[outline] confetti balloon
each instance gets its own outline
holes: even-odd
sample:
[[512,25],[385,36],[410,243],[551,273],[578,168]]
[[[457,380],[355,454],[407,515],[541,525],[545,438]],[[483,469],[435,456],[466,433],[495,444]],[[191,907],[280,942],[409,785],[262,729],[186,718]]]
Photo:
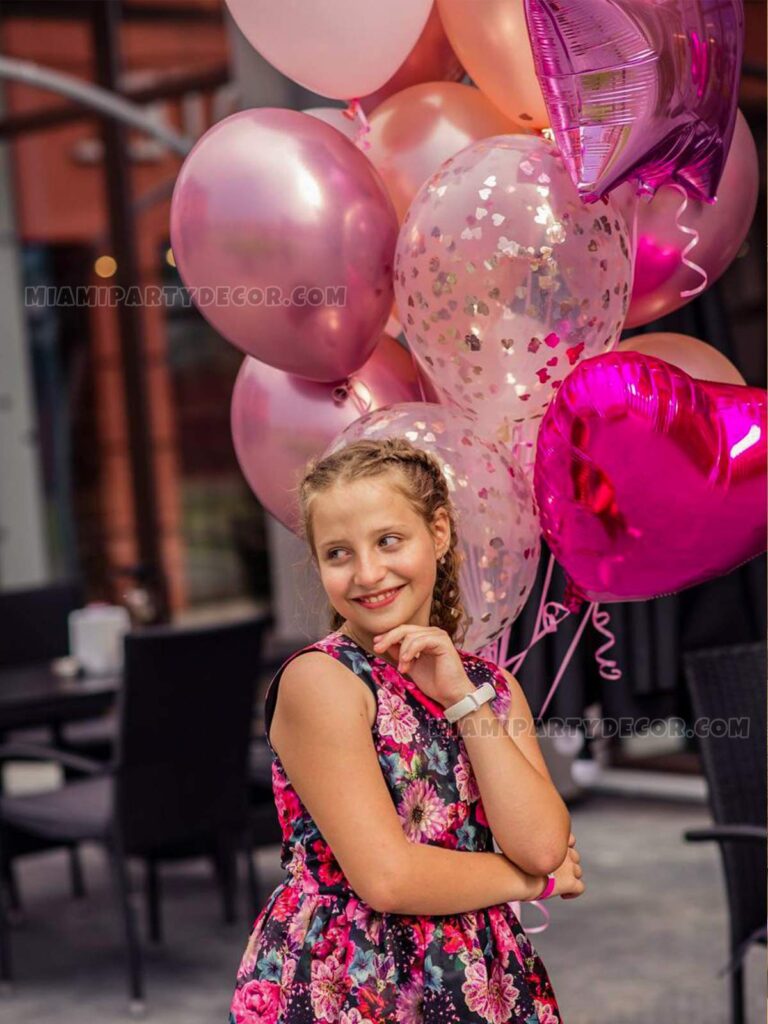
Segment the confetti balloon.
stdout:
[[438,404],[404,403],[364,415],[345,430],[328,449],[327,454],[357,440],[402,437],[435,455],[441,463],[456,510],[462,565],[460,575],[461,597],[470,621],[463,647],[477,652],[498,636],[521,612],[535,580],[540,551],[539,528],[531,485],[518,464],[497,444],[480,439],[466,417]]
[[581,359],[613,349],[617,343],[628,304],[633,260],[624,215],[609,201],[598,209],[584,206],[553,144],[536,136],[508,135],[478,141],[447,161],[421,188],[403,221],[395,258],[395,293],[403,327],[415,356],[441,395],[477,420],[480,434],[507,441],[513,421],[533,417],[542,412],[565,377]]

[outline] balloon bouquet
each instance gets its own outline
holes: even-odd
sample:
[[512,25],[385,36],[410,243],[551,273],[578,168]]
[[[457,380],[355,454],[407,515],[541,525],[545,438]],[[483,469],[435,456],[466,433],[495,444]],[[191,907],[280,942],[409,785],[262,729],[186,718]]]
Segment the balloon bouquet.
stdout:
[[[447,0],[395,0],[362,6],[354,0],[227,0],[232,16],[253,46],[280,71],[321,95],[347,104],[301,111],[267,108],[245,110],[218,123],[199,140],[180,170],[171,207],[172,247],[180,275],[214,328],[246,354],[231,399],[234,445],[244,474],[263,505],[290,529],[297,529],[295,489],[305,461],[361,437],[407,436],[440,459],[462,522],[462,589],[471,622],[464,646],[517,669],[526,655],[508,656],[511,625],[528,598],[537,573],[541,533],[571,582],[564,607],[542,598],[534,641],[586,601],[589,620],[610,639],[598,602],[652,599],[728,571],[765,547],[766,397],[705,342],[677,335],[645,335],[618,345],[621,332],[677,308],[721,274],[743,243],[757,200],[755,142],[735,106],[743,40],[742,0]],[[615,679],[615,669],[603,655],[600,670]]]

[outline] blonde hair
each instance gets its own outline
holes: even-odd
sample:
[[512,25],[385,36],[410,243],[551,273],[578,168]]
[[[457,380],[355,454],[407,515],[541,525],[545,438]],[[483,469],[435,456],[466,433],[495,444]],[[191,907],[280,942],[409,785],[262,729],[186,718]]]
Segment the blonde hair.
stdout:
[[[443,558],[438,561],[430,615],[430,625],[444,629],[456,643],[463,641],[468,624],[461,601],[459,579],[460,553],[457,546],[456,514],[440,464],[434,456],[401,438],[378,440],[359,440],[323,458],[310,461],[299,487],[299,503],[303,533],[313,555],[317,557],[312,531],[311,512],[312,497],[338,483],[394,471],[401,479],[395,483],[430,528],[437,509],[444,508],[448,516],[450,527],[450,542]],[[330,629],[338,629],[345,619],[332,607]]]

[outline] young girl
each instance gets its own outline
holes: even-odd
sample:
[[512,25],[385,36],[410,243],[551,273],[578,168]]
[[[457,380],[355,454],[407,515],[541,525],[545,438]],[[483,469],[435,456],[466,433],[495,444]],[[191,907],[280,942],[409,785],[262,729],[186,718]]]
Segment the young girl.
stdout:
[[290,656],[271,682],[266,699],[266,734],[273,756],[273,786],[283,834],[282,865],[288,872],[256,919],[238,971],[229,1024],[463,1024],[467,1022],[559,1024],[562,1020],[547,972],[509,903],[556,895],[574,897],[585,891],[568,812],[546,769],[528,705],[517,681],[504,670],[455,646],[464,623],[459,591],[456,522],[445,479],[436,458],[403,440],[358,441],[310,466],[299,491],[305,534],[333,610],[332,633]]

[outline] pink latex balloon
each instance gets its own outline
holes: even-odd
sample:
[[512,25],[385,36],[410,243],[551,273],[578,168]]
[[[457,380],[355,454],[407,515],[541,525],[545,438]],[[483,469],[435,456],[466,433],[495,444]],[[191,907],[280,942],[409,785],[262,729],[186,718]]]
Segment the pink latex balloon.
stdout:
[[418,447],[433,453],[441,463],[457,513],[459,543],[463,561],[460,573],[461,597],[471,621],[463,646],[469,651],[479,651],[518,616],[528,598],[536,576],[540,550],[539,526],[534,507],[532,488],[519,466],[500,446],[477,437],[469,420],[444,406],[423,403],[405,403],[365,415],[350,426],[329,446],[328,453],[361,438],[405,437]]
[[416,44],[425,25],[432,5],[432,0],[388,0],[384,3],[361,3],[356,0],[225,0],[238,26],[254,48],[283,74],[320,95],[340,99],[365,96],[384,85],[398,69]]
[[677,182],[693,197],[706,200],[715,196],[733,132],[743,47],[744,17],[742,0],[546,0],[525,0],[536,68],[556,140],[575,183],[586,200],[598,199],[626,179],[637,180],[644,191],[653,192],[666,182]]
[[479,90],[471,86],[445,82],[433,82],[409,88],[393,96],[374,111],[370,118],[369,147],[365,153],[382,176],[401,220],[422,184],[448,159],[473,142],[486,137],[514,132],[513,122],[492,105]]
[[373,351],[392,305],[392,264],[397,231],[397,217],[382,182],[366,157],[338,131],[314,117],[290,110],[262,108],[240,112],[219,122],[199,140],[186,159],[176,180],[171,209],[171,240],[177,268],[203,314],[220,334],[246,352],[280,369],[315,380],[339,380],[360,367]]
[[447,35],[454,49],[473,81],[491,102],[522,128],[539,129],[549,126],[549,118],[535,70],[530,41],[527,30],[523,0],[483,0],[482,4],[459,0],[437,0],[437,6]]
[[247,356],[235,382],[231,406],[231,426],[235,450],[241,468],[250,486],[264,507],[290,530],[297,531],[299,526],[295,491],[308,460],[320,454],[338,433],[366,412],[399,402],[419,400],[421,394],[416,370],[409,354],[398,342],[384,334],[365,365],[342,384],[317,383],[285,373]]
[[610,602],[647,599],[671,593],[722,575],[766,549],[766,392],[761,389],[697,381],[662,360],[623,351],[587,360],[568,377],[545,415],[539,434],[535,481],[543,534],[553,553],[581,594],[590,600]]
[[714,205],[690,199],[681,212],[683,198],[678,189],[669,186],[661,187],[650,201],[636,198],[630,184],[621,185],[613,195],[624,208],[627,221],[631,225],[636,212],[635,240],[635,266],[631,301],[624,328],[646,324],[684,305],[694,298],[681,293],[696,291],[702,282],[702,275],[683,261],[683,255],[692,238],[680,226],[698,232],[698,241],[688,254],[687,259],[703,269],[710,285],[719,278],[736,256],[749,230],[756,208],[759,184],[759,170],[756,146],[746,121],[739,110],[732,142]]
[[460,81],[464,75],[464,69],[455,54],[445,33],[437,6],[433,5],[426,24],[414,48],[392,77],[381,88],[359,100],[363,109],[368,114],[391,96],[414,85],[426,82],[451,81]]
[[684,371],[690,376],[700,380],[739,385],[745,385],[746,381],[738,370],[720,351],[703,341],[682,334],[658,332],[638,335],[621,342],[618,347],[618,351],[635,352],[661,359]]
[[553,144],[537,136],[507,135],[480,141],[457,154],[423,185],[406,216],[399,235],[395,266],[395,292],[404,330],[416,358],[442,396],[476,419],[480,435],[500,440],[507,438],[512,421],[539,415],[571,368],[581,359],[616,347],[626,311],[632,270],[626,223],[610,201],[598,211],[583,205]]

